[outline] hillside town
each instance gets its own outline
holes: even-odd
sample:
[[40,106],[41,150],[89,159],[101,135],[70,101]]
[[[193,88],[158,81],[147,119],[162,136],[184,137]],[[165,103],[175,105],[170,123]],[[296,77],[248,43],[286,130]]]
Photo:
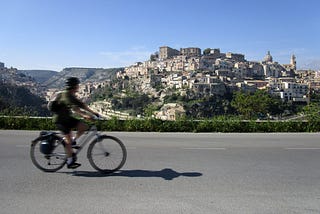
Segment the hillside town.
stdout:
[[[274,60],[269,50],[263,60],[259,62],[245,60],[244,54],[232,53],[223,53],[218,49],[205,49],[202,54],[200,48],[195,47],[185,48],[181,48],[180,51],[167,46],[159,47],[159,51],[149,57],[151,59],[144,62],[139,62],[124,69],[124,71],[117,74],[117,78],[128,79],[135,83],[136,89],[144,93],[148,93],[154,96],[164,96],[168,87],[177,90],[183,95],[189,89],[200,96],[223,95],[228,92],[232,92],[241,90],[251,92],[261,89],[266,89],[269,93],[280,97],[283,101],[308,103],[310,90],[318,91],[320,83],[319,71],[301,70],[297,70],[296,63],[296,58],[293,54],[288,60],[289,64],[280,64]],[[181,106],[177,104],[165,105],[156,115],[157,118],[174,120],[177,114],[183,114],[183,110]],[[156,90],[156,88],[162,88],[163,90]]]
[[[150,59],[143,62],[139,62],[120,70],[116,74],[116,78],[120,80],[126,80],[135,86],[135,90],[160,99],[165,96],[169,89],[177,91],[182,95],[186,94],[187,90],[191,91],[199,96],[206,96],[217,95],[224,96],[227,92],[242,91],[253,92],[260,89],[266,89],[269,93],[280,97],[283,101],[308,103],[310,90],[319,91],[320,83],[320,71],[306,70],[297,70],[297,64],[295,55],[292,55],[287,64],[280,64],[274,60],[269,50],[261,61],[247,61],[244,54],[226,52],[228,53],[222,53],[219,48],[212,49],[208,48],[202,51],[197,47],[181,48],[177,50],[167,46],[161,46],[159,50],[150,56]],[[46,98],[47,100],[59,89],[55,88],[49,88],[34,82],[31,78],[20,73],[17,76],[17,69],[13,68],[5,68],[4,63],[0,63],[0,77],[2,82],[14,84],[28,87],[33,93]],[[183,107],[176,103],[163,104],[159,112],[155,112],[155,117],[165,120],[175,120],[178,115],[183,115],[184,111]],[[111,104],[108,100],[92,102],[90,106],[106,117],[116,116],[122,118],[131,118],[137,115],[131,116],[127,113],[111,110]],[[102,80],[82,82],[79,97],[86,100],[97,88],[108,86],[110,81]]]
[[181,48],[180,51],[179,51],[166,46],[160,47],[159,52],[152,56],[150,60],[143,62],[139,62],[134,65],[125,68],[124,72],[116,74],[118,78],[128,78],[139,83],[140,89],[145,92],[151,92],[154,87],[158,85],[178,89],[182,91],[187,88],[192,90],[197,93],[207,95],[217,94],[222,95],[228,90],[233,91],[237,90],[250,91],[254,91],[260,89],[268,89],[270,93],[279,95],[284,101],[301,102],[307,102],[307,95],[310,86],[313,89],[318,90],[319,78],[318,80],[319,72],[305,71],[297,71],[296,66],[296,57],[292,54],[289,64],[282,65],[274,61],[272,56],[269,51],[261,62],[247,61],[244,55],[235,53],[221,53],[219,49],[206,49],[205,53],[201,54],[201,48]]

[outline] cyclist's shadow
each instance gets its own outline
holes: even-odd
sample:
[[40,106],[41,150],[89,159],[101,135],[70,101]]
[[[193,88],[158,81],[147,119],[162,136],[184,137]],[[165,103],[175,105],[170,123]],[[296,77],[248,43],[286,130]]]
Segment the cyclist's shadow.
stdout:
[[173,180],[173,179],[181,176],[190,177],[197,177],[202,176],[202,173],[196,172],[183,172],[181,173],[169,168],[165,168],[163,169],[158,171],[148,170],[120,170],[111,174],[105,174],[98,172],[80,171],[76,171],[72,172],[73,177],[74,176],[87,177],[108,177],[112,176],[127,177],[157,177],[162,178],[166,180]]

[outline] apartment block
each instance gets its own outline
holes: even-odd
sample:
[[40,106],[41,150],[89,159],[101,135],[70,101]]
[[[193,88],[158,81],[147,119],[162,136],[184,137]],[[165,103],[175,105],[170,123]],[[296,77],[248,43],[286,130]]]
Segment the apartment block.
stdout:
[[307,102],[307,95],[309,91],[309,87],[307,83],[299,83],[293,82],[287,81],[289,82],[281,82],[275,83],[277,84],[271,88],[273,88],[271,92],[274,94],[278,95],[281,99],[285,101],[302,102]]

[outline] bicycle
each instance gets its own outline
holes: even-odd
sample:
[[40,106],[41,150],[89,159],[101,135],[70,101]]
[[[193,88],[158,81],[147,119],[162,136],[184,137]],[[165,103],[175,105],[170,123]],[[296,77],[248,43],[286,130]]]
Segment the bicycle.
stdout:
[[[101,134],[93,124],[90,129],[81,137],[78,143],[74,148],[76,155],[81,152],[85,145],[90,142],[87,151],[87,157],[91,166],[98,171],[107,174],[114,172],[122,168],[126,161],[127,153],[126,149],[121,140],[114,136]],[[39,136],[31,142],[30,155],[33,164],[39,169],[45,172],[55,172],[63,168],[66,163],[67,155],[64,148],[66,144],[59,132],[49,131],[41,131]]]

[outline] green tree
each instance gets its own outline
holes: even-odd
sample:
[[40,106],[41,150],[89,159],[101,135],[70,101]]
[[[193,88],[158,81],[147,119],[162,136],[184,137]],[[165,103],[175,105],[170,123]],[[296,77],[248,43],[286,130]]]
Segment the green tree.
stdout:
[[231,112],[230,109],[231,109],[230,102],[226,97],[217,95],[210,95],[212,96],[208,96],[196,99],[191,99],[185,100],[184,105],[186,112],[187,116],[193,118],[210,118],[215,117],[220,115],[224,115]]
[[210,53],[211,49],[212,48],[206,48],[205,50],[204,48],[203,55],[208,55]]
[[153,113],[158,110],[158,106],[157,106],[153,104],[149,104],[145,106],[144,109],[144,115],[147,117],[152,117]]
[[320,120],[320,107],[318,103],[310,103],[310,104],[305,106],[304,108],[303,106],[303,112],[306,116],[308,120]]
[[260,115],[265,115],[270,114],[270,108],[273,104],[273,100],[271,96],[264,90],[257,90],[256,92],[252,94],[243,92],[236,92],[234,98],[231,103],[232,107],[234,107],[237,111],[239,113],[246,119],[252,119],[257,117]]
[[283,114],[284,110],[288,108],[288,104],[282,101],[280,97],[276,96],[273,96],[269,95],[271,98],[270,102],[268,106],[268,113],[272,115],[279,115]]
[[235,91],[234,98],[231,103],[231,106],[235,108],[238,113],[242,115],[247,119],[248,118],[250,118],[252,109],[251,100],[250,102],[249,94],[238,91],[240,92],[236,92]]

